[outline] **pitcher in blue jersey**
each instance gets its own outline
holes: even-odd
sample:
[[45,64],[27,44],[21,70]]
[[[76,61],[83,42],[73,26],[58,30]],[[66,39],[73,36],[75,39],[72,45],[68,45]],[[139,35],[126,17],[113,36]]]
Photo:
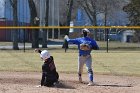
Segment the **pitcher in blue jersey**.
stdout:
[[79,54],[78,59],[78,72],[79,82],[83,83],[82,82],[82,77],[83,67],[85,63],[86,65],[86,69],[87,67],[89,77],[89,81],[88,86],[94,85],[93,80],[93,76],[92,63],[92,59],[91,54],[90,54],[93,49],[96,50],[100,49],[99,48],[95,40],[94,40],[87,36],[91,33],[90,32],[89,30],[85,28],[86,29],[82,29],[83,38],[82,36],[81,38],[69,39],[69,38],[66,34],[65,38],[67,41],[72,43],[78,45]]

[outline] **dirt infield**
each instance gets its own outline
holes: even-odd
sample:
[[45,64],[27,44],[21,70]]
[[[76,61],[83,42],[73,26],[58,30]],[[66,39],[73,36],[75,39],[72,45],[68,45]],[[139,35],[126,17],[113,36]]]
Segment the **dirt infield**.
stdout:
[[128,76],[118,76],[100,75],[95,75],[95,79],[96,85],[94,86],[87,86],[88,80],[88,78],[86,74],[83,75],[83,79],[84,83],[82,83],[82,84],[77,81],[77,75],[75,74],[71,74],[59,73],[60,75],[60,83],[55,87],[44,87],[36,88],[36,85],[40,85],[41,73],[37,72],[0,72],[0,93],[140,93],[140,77]]

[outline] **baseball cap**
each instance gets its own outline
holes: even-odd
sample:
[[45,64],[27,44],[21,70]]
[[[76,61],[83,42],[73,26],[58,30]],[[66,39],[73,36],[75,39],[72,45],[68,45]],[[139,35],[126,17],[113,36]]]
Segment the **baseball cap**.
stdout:
[[82,33],[85,32],[90,33],[90,32],[87,28],[83,28],[85,29],[82,29]]
[[40,57],[44,60],[50,58],[50,54],[47,50],[43,50],[40,55]]

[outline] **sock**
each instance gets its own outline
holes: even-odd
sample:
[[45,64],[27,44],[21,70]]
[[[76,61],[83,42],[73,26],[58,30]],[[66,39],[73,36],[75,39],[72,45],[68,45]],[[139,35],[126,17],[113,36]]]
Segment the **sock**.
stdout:
[[89,77],[90,81],[94,82],[93,81],[93,75],[90,74]]

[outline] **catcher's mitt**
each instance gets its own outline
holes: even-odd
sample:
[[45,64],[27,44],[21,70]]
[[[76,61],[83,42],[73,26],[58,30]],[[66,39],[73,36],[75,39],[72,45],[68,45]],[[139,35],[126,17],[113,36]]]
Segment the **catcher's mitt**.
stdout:
[[87,44],[80,44],[80,49],[85,51],[90,50],[90,46]]

